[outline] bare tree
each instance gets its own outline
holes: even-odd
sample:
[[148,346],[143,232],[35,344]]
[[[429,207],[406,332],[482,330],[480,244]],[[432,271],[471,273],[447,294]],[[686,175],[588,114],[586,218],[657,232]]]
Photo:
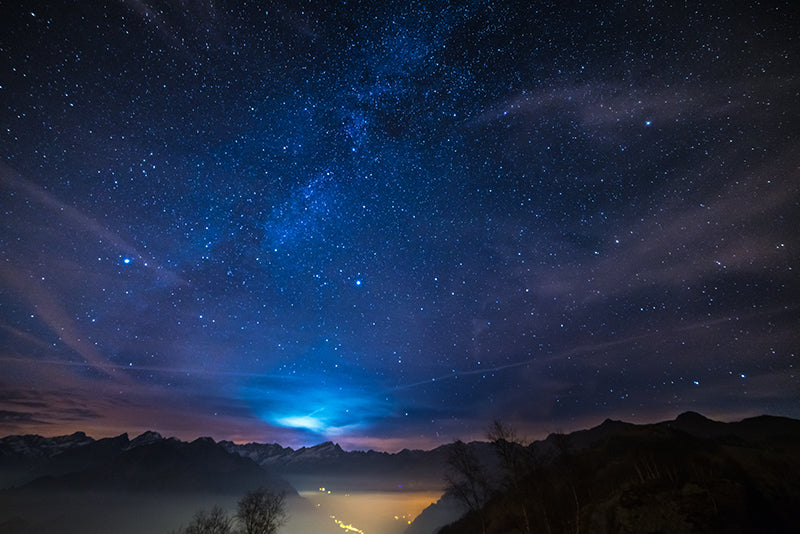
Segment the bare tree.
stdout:
[[247,493],[239,502],[237,517],[243,526],[242,534],[276,534],[280,528],[286,523],[285,497],[284,493],[276,493],[261,489]]
[[516,430],[498,420],[494,420],[487,431],[487,438],[495,448],[506,474],[506,484],[511,491],[513,499],[517,501],[522,518],[524,534],[530,534],[531,528],[527,507],[528,503],[527,487],[522,481],[531,471],[530,455],[526,447],[526,440],[518,436]]
[[470,511],[476,513],[481,523],[482,533],[486,533],[486,525],[485,506],[490,495],[490,487],[488,474],[478,458],[463,441],[457,440],[452,444],[448,459],[448,469],[445,475],[447,489],[457,498],[465,504]]
[[230,534],[232,521],[230,517],[219,506],[215,506],[210,512],[202,511],[197,512],[187,527],[180,531],[181,534]]
[[527,440],[519,436],[514,428],[498,420],[494,420],[487,431],[486,437],[494,447],[507,474],[509,484],[516,488],[520,482],[531,470],[530,454],[526,448]]

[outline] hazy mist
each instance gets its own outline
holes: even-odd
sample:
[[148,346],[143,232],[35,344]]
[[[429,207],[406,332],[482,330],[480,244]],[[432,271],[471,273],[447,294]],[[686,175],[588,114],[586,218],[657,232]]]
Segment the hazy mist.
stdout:
[[[240,495],[101,492],[32,491],[12,492],[4,491],[0,496],[0,533],[29,534],[106,534],[111,531],[120,534],[168,534],[188,524],[195,512],[219,505],[233,515]],[[438,499],[441,493],[433,491],[373,491],[342,492],[318,489],[301,492],[301,496],[287,499],[288,523],[280,530],[281,534],[336,533],[348,532],[370,534],[400,534],[424,508]]]

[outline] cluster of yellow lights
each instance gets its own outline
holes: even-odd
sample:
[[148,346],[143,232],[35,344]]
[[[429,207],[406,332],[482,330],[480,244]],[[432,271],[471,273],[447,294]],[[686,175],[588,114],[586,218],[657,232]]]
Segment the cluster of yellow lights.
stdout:
[[[351,532],[357,534],[365,534],[363,530],[357,528],[350,524],[347,524],[332,515],[329,517],[341,528],[348,532]],[[411,519],[407,519],[406,515],[401,516],[395,515],[394,518],[396,520],[405,520],[409,524],[413,523]],[[319,487],[318,490],[321,493],[325,493],[329,494],[332,492],[324,487]],[[321,505],[317,504],[318,508]]]
[[335,516],[330,516],[338,526],[348,532],[351,532],[357,534],[365,534],[363,530],[357,528],[349,524],[346,524],[340,520],[336,519]]

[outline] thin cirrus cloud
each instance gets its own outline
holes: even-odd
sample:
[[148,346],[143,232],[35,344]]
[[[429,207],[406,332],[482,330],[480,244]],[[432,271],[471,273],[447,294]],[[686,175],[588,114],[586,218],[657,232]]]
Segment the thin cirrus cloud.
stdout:
[[[752,187],[737,183],[721,190],[706,203],[686,206],[667,206],[654,210],[656,214],[619,231],[617,242],[609,243],[598,259],[591,263],[588,277],[584,266],[572,272],[566,268],[553,275],[540,278],[539,291],[543,294],[569,294],[585,300],[593,300],[599,295],[625,294],[645,286],[659,285],[678,286],[693,285],[704,277],[719,274],[748,273],[757,274],[769,267],[787,263],[790,253],[785,244],[791,238],[786,227],[773,229],[780,214],[797,201],[799,191],[783,178],[769,183],[769,178],[757,178],[763,182],[757,203],[753,198]],[[780,165],[766,165],[758,176],[779,176]],[[756,178],[744,175],[743,182],[755,182]],[[772,233],[772,238],[765,239],[766,233]]]

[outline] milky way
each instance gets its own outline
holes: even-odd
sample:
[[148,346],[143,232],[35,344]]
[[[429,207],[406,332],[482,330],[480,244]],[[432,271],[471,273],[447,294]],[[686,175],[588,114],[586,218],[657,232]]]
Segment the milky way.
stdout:
[[687,2],[677,8],[636,1],[605,8],[583,3],[469,2],[195,2],[127,0],[43,7],[31,1],[5,7],[0,34],[0,432],[56,434],[84,430],[102,436],[151,428],[166,434],[306,444],[332,439],[348,447],[394,449],[479,436],[494,417],[514,424],[530,435],[573,429],[610,418],[649,422],[691,409],[722,419],[765,413],[800,417],[800,380],[798,376],[800,176],[800,10],[791,2]]

